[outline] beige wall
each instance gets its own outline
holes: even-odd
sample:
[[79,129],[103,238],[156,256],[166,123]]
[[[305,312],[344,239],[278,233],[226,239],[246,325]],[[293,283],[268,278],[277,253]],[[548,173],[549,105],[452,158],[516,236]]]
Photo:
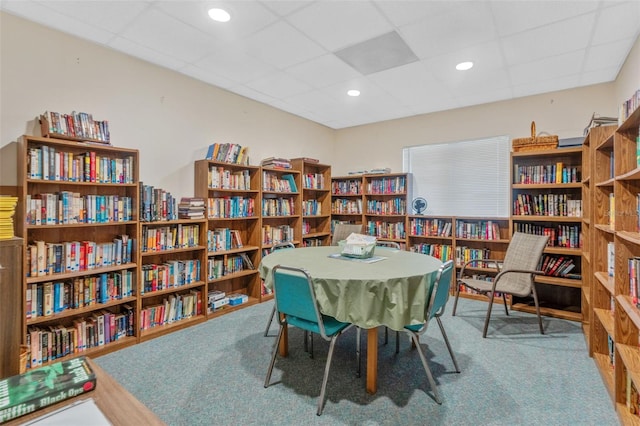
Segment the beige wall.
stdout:
[[214,142],[230,142],[248,146],[252,165],[269,156],[297,157],[302,156],[314,157],[328,163],[332,160],[334,131],[326,127],[145,62],[4,13],[0,13],[1,62],[0,67],[0,155],[0,185],[15,185],[15,140],[24,133],[33,134],[34,118],[46,110],[62,112],[80,111],[91,112],[96,120],[109,119],[112,145],[140,149],[140,177],[145,183],[169,190],[175,197],[193,195],[193,160],[204,158],[208,145]]
[[170,71],[4,13],[0,13],[0,155],[0,186],[15,184],[14,142],[20,134],[33,133],[33,119],[45,110],[68,112],[75,110],[93,113],[95,119],[109,119],[113,145],[137,148],[141,154],[141,179],[146,183],[169,190],[177,197],[193,193],[193,161],[204,157],[208,144],[215,142],[231,142],[249,146],[252,165],[269,156],[297,157],[302,156],[314,157],[333,165],[333,175],[346,174],[349,170],[390,167],[395,171],[402,171],[402,148],[406,146],[463,140],[504,134],[514,137],[528,136],[531,120],[536,120],[537,130],[565,137],[581,136],[593,112],[609,116],[617,115],[618,105],[640,87],[640,41],[636,43],[616,82],[366,125],[336,131]]

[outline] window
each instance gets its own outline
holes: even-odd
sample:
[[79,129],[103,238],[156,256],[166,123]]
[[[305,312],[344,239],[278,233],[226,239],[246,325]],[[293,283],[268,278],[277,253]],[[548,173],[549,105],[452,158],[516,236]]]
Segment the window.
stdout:
[[[509,179],[510,149],[508,136],[497,136],[488,138],[448,143],[430,144],[403,148],[403,172],[411,173],[412,179],[410,187],[410,201],[420,196],[427,201],[427,208],[420,213],[427,215],[458,216],[509,217]],[[411,205],[411,213],[416,213]]]

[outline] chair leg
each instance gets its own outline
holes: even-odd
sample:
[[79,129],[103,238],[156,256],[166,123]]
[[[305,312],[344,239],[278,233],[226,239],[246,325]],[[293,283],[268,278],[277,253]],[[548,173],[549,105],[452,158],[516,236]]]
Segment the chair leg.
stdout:
[[418,336],[414,333],[410,331],[410,335],[412,340],[416,346],[424,368],[427,375],[428,380],[436,401],[438,404],[442,404],[442,401],[439,392],[432,375],[431,371],[429,367],[425,356],[420,346]]
[[279,347],[280,342],[284,329],[285,324],[280,324],[279,330],[277,338],[273,349],[272,356],[265,381],[264,386],[266,389],[269,385],[272,372],[275,362]]
[[385,345],[388,344],[388,327],[385,327],[385,338],[384,343]]
[[539,305],[539,303],[536,290],[535,287],[535,283],[532,287],[532,292],[536,309],[538,320],[540,332],[542,334],[544,334],[543,324],[542,323]]
[[395,332],[396,336],[395,343],[395,349],[397,355],[399,352],[399,336],[400,332],[398,331]]
[[318,402],[318,407],[317,414],[319,417],[322,413],[324,405],[324,401],[327,382],[331,364],[335,343],[339,334],[333,336],[331,340],[327,359],[325,369],[321,390],[320,395]]
[[484,326],[483,333],[483,338],[486,338],[490,317],[494,299],[494,292],[490,292],[490,299],[488,305],[487,313]]
[[361,328],[356,326],[356,350],[357,364],[357,368],[356,377],[361,377],[361,364],[362,359],[361,348]]
[[509,313],[507,306],[506,294],[504,293],[502,293],[503,304],[505,311],[505,312],[508,317]]
[[453,351],[452,350],[449,340],[439,316],[436,316],[436,319],[443,337],[451,357],[456,371],[458,373],[460,373],[460,369],[459,367]]
[[276,308],[275,303],[274,305],[271,312],[267,325],[265,329],[264,336],[267,337],[270,328],[273,320],[276,314]]
[[452,311],[452,316],[455,316],[456,314],[457,305],[459,296],[460,288],[460,282],[456,280],[456,290],[453,308]]

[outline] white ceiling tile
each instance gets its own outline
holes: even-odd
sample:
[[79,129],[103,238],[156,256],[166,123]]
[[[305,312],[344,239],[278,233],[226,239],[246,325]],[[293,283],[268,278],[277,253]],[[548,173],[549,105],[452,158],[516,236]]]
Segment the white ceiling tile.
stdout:
[[561,0],[549,1],[529,0],[527,1],[495,1],[491,2],[491,6],[497,31],[502,36],[514,34],[541,27],[549,24],[566,20],[586,13],[595,11],[598,6],[598,1],[571,1]]
[[230,80],[240,83],[245,83],[260,77],[274,70],[272,66],[248,56],[239,49],[232,45],[217,50],[211,54],[195,62],[194,65],[205,70],[209,70],[214,73]]
[[204,56],[213,49],[213,42],[211,37],[204,33],[161,11],[154,9],[149,9],[135,20],[133,25],[128,26],[122,33],[122,37],[126,38],[134,42],[168,55],[182,58],[186,62],[192,62]]
[[313,4],[299,11],[295,12],[288,17],[288,21],[311,39],[323,46],[331,52],[388,32],[393,29],[376,8],[371,3],[363,1],[347,1],[343,2],[333,1],[322,1]]
[[534,82],[516,86],[513,87],[514,97],[520,97],[527,96],[574,88],[579,86],[580,75],[572,75],[554,79]]
[[257,91],[276,99],[281,99],[298,94],[310,91],[312,87],[305,83],[299,81],[282,71],[274,71],[255,80],[246,83],[247,86]]
[[[374,1],[374,5],[381,10],[393,25],[399,27],[421,21],[433,22],[439,17],[448,15],[453,10],[460,10],[459,6],[462,2],[440,1],[396,1],[383,0],[379,1]],[[466,0],[465,7],[470,6]]]
[[176,71],[201,81],[208,83],[217,87],[226,89],[237,85],[238,83],[215,74],[212,72],[195,66],[190,64],[188,64]]
[[268,0],[261,3],[271,10],[279,16],[286,16],[290,14],[295,11],[308,6],[314,2],[310,0],[274,0],[272,1]]
[[596,70],[583,72],[580,77],[580,85],[585,86],[602,83],[607,83],[612,81],[616,78],[619,71],[619,67],[608,67]]
[[623,39],[629,39],[632,44],[639,35],[637,23],[640,21],[640,1],[633,1],[624,3],[620,5],[608,7],[601,10],[597,17],[598,23],[594,31],[592,43],[596,45],[603,44]]
[[[258,2],[244,1],[157,1],[156,6],[164,12],[175,17],[185,23],[213,36],[217,42],[231,42],[251,35],[276,21],[278,17]],[[213,21],[208,15],[208,10],[213,7],[220,7],[228,11],[231,16],[231,21],[224,23]]]
[[623,64],[626,57],[632,44],[627,39],[615,42],[594,46],[588,49],[584,66],[583,71],[588,72],[605,68],[614,68],[617,70],[610,80],[615,79],[617,72]]
[[468,93],[464,92],[456,97],[457,102],[459,106],[471,106],[486,103],[500,101],[513,98],[513,94],[511,88],[497,88],[499,89],[483,90],[472,93]]
[[164,54],[160,52],[138,44],[129,40],[118,37],[109,42],[109,47],[148,62],[170,69],[177,69],[185,66],[187,64],[178,58]]
[[304,36],[298,31],[290,25],[285,22],[279,21],[248,38],[243,45],[244,50],[248,55],[259,59],[264,62],[272,65],[277,68],[282,69],[300,63],[304,62],[314,57],[322,55],[326,53],[324,49]]
[[486,24],[491,22],[491,14],[486,2],[465,2],[465,9],[451,9],[441,16],[429,17],[424,21],[400,27],[400,32],[403,38],[418,57],[422,59],[437,56],[487,42],[496,39],[496,32],[493,26]]
[[503,38],[502,45],[508,65],[516,65],[538,60],[548,56],[553,56],[572,51],[586,48],[589,42],[595,18],[595,13],[590,13],[573,19],[569,19],[559,23],[551,24],[521,33]]
[[343,81],[358,77],[360,74],[333,54],[326,54],[302,63],[289,67],[285,71],[294,77],[316,88],[321,88]]
[[515,65],[509,68],[509,73],[512,84],[516,86],[522,85],[533,82],[550,80],[560,77],[579,74],[581,70],[585,56],[585,50],[581,50],[565,54],[549,57],[519,65]]

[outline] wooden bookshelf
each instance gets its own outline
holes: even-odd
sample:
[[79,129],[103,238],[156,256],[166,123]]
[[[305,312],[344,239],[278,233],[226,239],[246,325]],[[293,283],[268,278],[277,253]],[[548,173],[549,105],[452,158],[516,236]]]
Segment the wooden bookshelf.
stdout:
[[[137,249],[139,201],[138,151],[101,144],[76,142],[25,135],[19,138],[18,161],[18,193],[20,201],[15,215],[16,233],[24,239],[21,318],[22,342],[30,346],[32,366],[81,355],[100,355],[137,342],[136,306],[138,277],[138,254]],[[110,320],[115,322],[108,330],[104,323]],[[52,357],[47,356],[50,346]]]
[[409,184],[408,173],[391,173],[389,174],[364,174],[363,179],[363,219],[365,234],[376,236],[378,240],[400,243],[401,248],[406,249],[407,243],[407,221]]
[[[512,232],[522,232],[541,235],[549,235],[549,242],[543,254],[542,267],[546,274],[535,279],[541,314],[578,321],[583,319],[582,308],[583,297],[582,268],[583,185],[582,180],[584,173],[583,156],[583,147],[568,147],[539,151],[511,152],[511,168]],[[514,309],[535,313],[535,308],[532,298],[524,298],[512,297],[512,305]],[[569,272],[565,268],[573,268]]]
[[[248,302],[239,306],[245,307],[259,302],[261,297],[261,286],[257,269],[260,259],[260,211],[261,199],[260,182],[260,167],[225,163],[208,160],[196,160],[195,165],[195,195],[205,199],[207,204],[206,214],[207,218],[206,234],[207,250],[207,262],[203,265],[202,276],[207,283],[203,301],[205,306],[209,293],[216,290],[230,294],[239,293],[248,295]],[[220,245],[213,242],[219,240],[216,233],[224,234],[236,232],[242,243],[242,248],[227,239],[226,244]],[[253,268],[240,261],[243,255],[249,258]],[[232,311],[225,307],[216,314]],[[207,312],[207,317],[215,316],[213,312]]]
[[353,175],[349,176],[337,176],[331,178],[331,231],[332,233],[336,223],[363,224],[363,210],[364,179],[363,175]]
[[291,159],[292,168],[300,172],[301,187],[300,208],[302,215],[301,227],[298,233],[302,240],[301,246],[331,245],[331,166],[303,158]]
[[23,251],[23,242],[21,238],[14,237],[9,239],[0,240],[0,292],[3,296],[2,307],[0,311],[0,321],[3,325],[0,329],[0,378],[20,374],[20,346],[23,339],[23,331],[21,321],[16,319],[24,317],[23,304],[22,281],[23,281],[21,268]]

